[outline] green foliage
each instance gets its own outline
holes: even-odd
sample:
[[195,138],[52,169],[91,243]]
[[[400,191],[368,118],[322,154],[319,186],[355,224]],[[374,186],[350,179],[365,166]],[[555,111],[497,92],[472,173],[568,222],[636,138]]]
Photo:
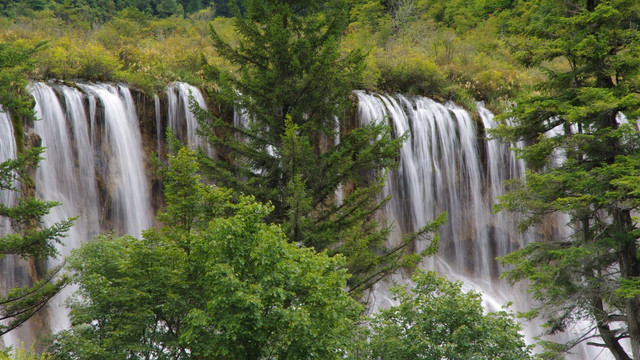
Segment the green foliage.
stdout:
[[251,197],[241,196],[233,202],[229,191],[213,186],[204,185],[196,174],[199,169],[192,152],[184,148],[171,158],[165,172],[167,209],[160,217],[165,226],[161,231],[147,230],[141,240],[125,237],[101,236],[74,252],[69,262],[80,291],[71,304],[72,328],[59,334],[51,349],[56,359],[120,359],[139,358],[172,359],[304,358],[341,359],[350,343],[356,320],[362,308],[344,289],[348,277],[341,256],[332,257],[288,242],[279,226],[266,224],[263,220],[273,208],[255,202]]
[[79,42],[72,38],[66,37],[61,37],[55,44],[47,49],[44,61],[40,62],[40,70],[44,72],[45,76],[60,79],[92,79],[102,81],[110,80],[114,79],[115,73],[121,65],[118,58],[108,53],[102,45],[95,43],[85,43]]
[[[231,43],[212,27],[212,38],[218,54],[238,68],[237,72],[228,72],[212,63],[208,67],[209,76],[219,87],[216,98],[234,107],[245,110],[250,120],[239,128],[218,119],[211,119],[202,113],[202,125],[210,129],[209,134],[224,134],[208,137],[214,146],[229,157],[215,160],[205,159],[206,173],[217,183],[254,196],[260,201],[275,206],[267,220],[281,225],[292,242],[345,255],[349,271],[354,275],[350,281],[351,291],[359,291],[368,287],[387,273],[398,267],[411,239],[407,239],[394,248],[384,247],[390,231],[388,225],[377,220],[377,213],[388,199],[380,199],[385,169],[393,166],[404,136],[392,140],[388,127],[378,124],[365,125],[350,131],[346,129],[345,108],[358,81],[364,56],[358,49],[348,52],[340,52],[340,38],[346,28],[349,14],[346,3],[339,1],[326,3],[306,2],[293,4],[276,1],[246,1],[242,3],[245,12],[236,9],[234,22],[239,41]],[[336,192],[341,185],[351,188],[341,203],[336,201]],[[332,143],[337,134],[337,120],[343,127],[339,143]]]
[[[522,85],[530,82],[535,73],[517,65],[508,50],[513,42],[511,36],[505,37],[504,28],[514,5],[509,1],[484,2],[393,0],[385,4],[378,1],[361,1],[353,6],[348,31],[343,37],[343,51],[360,48],[368,50],[361,88],[415,93],[445,100],[452,100],[472,109],[474,100],[483,100],[494,107],[522,91]],[[456,21],[443,21],[445,12],[449,18]]]
[[[201,52],[209,63],[232,71],[237,69],[219,56],[203,38],[209,20],[213,20],[218,33],[230,44],[237,44],[240,36],[225,24],[234,21],[225,17],[233,15],[226,0],[215,1],[210,4],[197,0],[76,0],[49,2],[46,8],[29,9],[24,1],[7,5],[24,8],[21,13],[14,11],[10,18],[0,18],[0,39],[27,40],[32,45],[44,39],[49,40],[52,50],[38,54],[38,65],[31,75],[35,79],[84,76],[88,80],[124,81],[150,92],[157,91],[168,82],[181,80],[197,84],[202,83]],[[343,58],[360,49],[364,58],[360,76],[353,79],[355,87],[376,90],[412,92],[437,98],[473,104],[472,98],[498,102],[519,92],[521,83],[529,81],[532,74],[521,67],[515,66],[507,49],[518,37],[503,39],[512,5],[502,7],[501,1],[487,1],[490,5],[473,5],[456,2],[435,2],[411,0],[377,1],[359,1],[347,1],[348,27],[335,36],[340,40],[340,53]],[[469,18],[472,25],[459,26],[454,22],[444,22],[436,9],[441,6],[471,13],[487,8],[483,14]],[[94,57],[90,62],[100,66],[98,73],[78,70],[73,66],[83,63],[85,55]],[[316,8],[320,14],[334,6]],[[498,16],[485,16],[492,8]],[[92,47],[91,53],[82,51]],[[401,59],[406,55],[411,61]]]
[[[0,237],[0,258],[9,255],[37,259],[55,258],[57,254],[56,246],[61,240],[72,225],[74,219],[67,219],[48,227],[44,226],[42,220],[57,203],[49,201],[43,201],[27,194],[22,188],[29,189],[33,187],[28,174],[37,166],[43,149],[35,148],[18,155],[17,159],[10,159],[0,164],[0,191],[12,191],[21,193],[17,204],[0,204],[0,218],[8,220],[11,225],[11,231]],[[36,280],[31,286],[10,289],[5,295],[0,296],[0,320],[4,321],[0,327],[0,336],[16,328],[26,321],[44,306],[56,294],[66,285],[68,280],[66,276],[55,277],[61,269],[60,266],[53,269],[41,279]],[[22,187],[18,187],[17,183],[21,183]]]
[[11,351],[0,352],[0,360],[50,360],[51,358],[47,353],[37,354],[35,350],[33,344],[30,349],[26,350],[23,343],[20,347]]
[[33,68],[32,56],[43,48],[44,43],[40,43],[33,47],[20,44],[13,44],[5,42],[0,42],[0,105],[5,111],[9,111],[14,118],[23,117],[33,119],[34,115],[32,108],[33,106],[33,100],[26,90],[27,78],[27,72]]
[[[514,190],[503,198],[499,207],[525,214],[522,229],[547,220],[546,215],[559,212],[568,214],[573,231],[569,237],[544,239],[505,257],[502,261],[515,267],[503,275],[511,281],[529,280],[533,297],[541,303],[534,311],[547,319],[547,328],[550,333],[562,331],[579,318],[593,321],[605,346],[619,359],[639,358],[640,354],[640,300],[637,296],[637,279],[640,274],[640,260],[637,249],[639,231],[632,217],[640,205],[636,185],[640,180],[640,136],[635,128],[616,117],[621,113],[632,119],[637,118],[640,101],[638,94],[640,40],[640,7],[634,1],[588,1],[572,4],[543,1],[528,3],[520,8],[520,17],[513,21],[510,30],[522,36],[514,49],[515,55],[523,64],[540,66],[548,77],[537,86],[536,92],[517,99],[517,105],[501,119],[511,118],[513,126],[505,126],[497,132],[511,140],[527,140],[532,144],[518,152],[531,168],[523,181],[514,183]],[[630,336],[631,351],[623,350],[618,340]],[[574,343],[560,349],[567,351]]]
[[504,311],[484,313],[481,303],[481,295],[475,292],[463,293],[460,282],[452,283],[443,278],[438,277],[432,272],[418,272],[413,279],[416,284],[410,291],[405,287],[395,287],[392,291],[395,300],[401,304],[383,310],[372,319],[368,358],[395,359],[428,359],[432,360],[451,359],[484,359],[521,360],[533,358],[520,333],[521,327],[514,319],[512,315]]
[[381,81],[380,87],[394,91],[404,91],[417,94],[441,94],[445,83],[445,77],[437,65],[422,53],[416,52],[415,49],[401,46],[395,46],[385,54],[385,60],[380,61],[379,65],[381,73],[385,74]]

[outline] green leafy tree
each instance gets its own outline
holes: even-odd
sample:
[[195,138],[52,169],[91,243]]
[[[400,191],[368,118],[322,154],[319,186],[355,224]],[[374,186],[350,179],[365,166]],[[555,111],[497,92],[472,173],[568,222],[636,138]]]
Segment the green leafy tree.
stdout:
[[[378,220],[377,213],[386,202],[381,195],[386,169],[395,165],[404,136],[393,139],[388,127],[379,122],[347,130],[349,117],[345,107],[352,102],[351,91],[357,87],[362,67],[363,54],[357,51],[342,55],[339,50],[340,39],[348,24],[349,10],[345,1],[268,1],[246,0],[235,11],[234,25],[240,40],[237,46],[228,43],[212,28],[212,41],[221,57],[238,67],[233,74],[208,65],[209,78],[219,86],[216,98],[240,111],[244,111],[248,119],[243,125],[232,125],[220,119],[208,120],[204,115],[203,125],[210,127],[209,138],[221,155],[218,159],[203,159],[204,169],[209,177],[219,184],[253,196],[261,202],[273,204],[274,210],[266,220],[282,225],[290,241],[321,250],[328,249],[331,254],[342,253],[346,258],[350,272],[354,275],[350,281],[351,290],[358,291],[364,289],[400,265],[408,265],[419,257],[405,255],[409,244],[416,234],[406,236],[400,243],[390,248],[385,246],[389,233],[389,225]],[[340,202],[336,200],[336,191],[342,186],[351,189]],[[343,129],[337,131],[338,121]]]
[[[640,90],[638,86],[640,72],[640,4],[636,1],[617,0],[607,1],[586,0],[562,2],[550,1],[528,2],[519,9],[518,26],[514,22],[516,56],[523,64],[540,66],[547,76],[534,92],[517,100],[517,105],[501,118],[512,118],[513,126],[503,127],[500,134],[512,140],[527,140],[532,144],[518,152],[531,168],[522,181],[513,182],[514,190],[502,199],[499,208],[524,213],[523,229],[547,220],[546,214],[564,213],[569,215],[570,236],[547,237],[503,258],[502,262],[515,266],[503,276],[512,281],[529,280],[533,297],[540,304],[528,315],[545,317],[549,334],[561,331],[582,318],[594,323],[593,330],[560,348],[566,351],[581,340],[609,349],[616,359],[640,359],[640,260],[638,250],[639,230],[636,217],[640,206],[638,187],[640,180],[640,138],[635,127],[622,120],[621,113],[634,120],[640,115]],[[629,338],[631,352],[626,350],[619,341]]]
[[71,307],[72,328],[60,334],[50,350],[56,359],[311,359],[341,359],[352,339],[354,324],[362,308],[344,289],[348,277],[341,256],[333,257],[290,243],[279,226],[266,224],[263,219],[271,211],[271,207],[257,203],[250,197],[241,196],[234,202],[230,192],[217,187],[204,185],[197,176],[198,166],[190,150],[182,149],[170,162],[164,174],[167,209],[160,217],[165,226],[161,231],[147,230],[141,240],[126,236],[121,238],[102,236],[84,245],[73,254],[69,262],[80,290]]
[[[13,255],[36,261],[43,260],[57,255],[56,247],[72,225],[73,219],[69,219],[56,223],[49,227],[44,226],[42,220],[57,203],[50,201],[42,201],[33,195],[33,183],[29,174],[34,170],[41,159],[42,148],[22,149],[22,136],[15,136],[19,152],[17,159],[10,159],[0,163],[0,192],[18,192],[17,203],[0,203],[0,219],[8,221],[11,229],[3,229],[3,234],[0,238],[0,259],[8,255]],[[26,89],[26,73],[31,67],[29,57],[40,48],[19,48],[7,43],[0,43],[0,110],[9,111],[13,121],[16,135],[22,135],[21,118],[34,119],[32,107],[33,101]],[[48,300],[58,293],[67,282],[66,276],[56,277],[61,267],[57,267],[40,279],[34,279],[34,285],[6,290],[5,295],[0,296],[0,320],[4,321],[0,326],[0,336],[21,325],[47,304]]]
[[414,277],[415,286],[409,291],[405,286],[392,288],[392,292],[399,305],[383,310],[371,320],[371,332],[365,352],[367,358],[378,359],[415,359],[436,360],[455,359],[518,360],[533,359],[521,333],[521,327],[514,319],[512,315],[504,311],[484,313],[481,295],[472,291],[467,293],[462,291],[460,282],[453,283],[430,272],[419,271]]

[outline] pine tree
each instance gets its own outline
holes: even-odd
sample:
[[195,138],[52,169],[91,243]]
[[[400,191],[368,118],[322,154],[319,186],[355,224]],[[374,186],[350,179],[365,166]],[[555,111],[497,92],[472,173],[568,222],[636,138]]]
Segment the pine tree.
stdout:
[[[402,263],[401,259],[415,261],[418,256],[404,257],[407,246],[416,235],[407,236],[400,244],[389,248],[385,246],[390,228],[385,222],[377,220],[378,212],[387,201],[381,195],[386,169],[394,166],[404,137],[394,139],[381,118],[377,124],[365,125],[349,131],[347,106],[352,102],[352,90],[357,87],[363,64],[363,53],[359,51],[344,54],[339,51],[340,39],[348,23],[348,9],[346,1],[268,1],[246,0],[234,9],[234,24],[241,40],[237,46],[227,43],[212,29],[212,41],[221,56],[236,66],[235,73],[226,73],[212,66],[208,67],[209,76],[220,88],[215,98],[246,114],[245,123],[232,125],[219,119],[202,122],[211,129],[209,139],[222,155],[219,159],[204,159],[208,175],[219,184],[256,197],[259,201],[272,204],[275,208],[268,220],[282,225],[291,241],[334,253],[345,254],[352,277],[350,284],[353,290],[365,288]],[[352,189],[341,202],[336,200],[336,191],[342,186]]]
[[[29,175],[35,168],[41,159],[42,148],[22,150],[22,136],[15,136],[20,153],[17,159],[10,159],[0,164],[0,191],[18,192],[21,196],[17,199],[17,204],[8,204],[0,203],[0,218],[9,220],[12,229],[0,238],[0,258],[9,255],[15,255],[26,259],[43,260],[57,255],[56,244],[58,244],[72,225],[73,219],[64,220],[48,227],[44,226],[42,220],[57,203],[50,201],[43,201],[33,196],[33,184]],[[0,108],[11,113],[15,128],[16,134],[22,135],[21,118],[34,119],[32,100],[26,89],[26,73],[31,67],[30,56],[41,47],[29,48],[19,48],[7,43],[0,43]],[[6,295],[0,296],[0,318],[3,322],[0,326],[0,336],[19,326],[30,318],[67,284],[66,276],[55,277],[61,269],[60,265],[35,281],[33,285],[7,290]]]
[[[499,207],[524,213],[523,229],[545,221],[547,214],[566,213],[570,218],[568,225],[572,231],[568,237],[547,237],[505,257],[502,261],[515,267],[504,275],[511,281],[529,280],[533,297],[541,304],[528,315],[545,317],[549,333],[565,330],[580,318],[594,322],[593,332],[566,344],[565,351],[578,342],[588,340],[591,344],[609,349],[616,359],[640,359],[640,259],[638,251],[639,227],[634,217],[640,208],[640,137],[633,121],[627,122],[623,118],[636,119],[640,114],[640,60],[640,4],[636,1],[618,0],[606,1],[587,0],[561,2],[551,1],[529,2],[522,6],[516,33],[521,41],[514,41],[517,56],[524,64],[539,66],[548,76],[532,93],[517,100],[517,105],[501,118],[512,118],[513,126],[503,127],[500,134],[512,140],[527,140],[532,144],[518,152],[531,168],[524,180],[514,183],[515,189],[501,200]],[[632,352],[626,352],[619,341],[629,337]],[[595,335],[600,337],[600,343],[589,339]]]
[[[72,225],[74,219],[69,219],[56,223],[49,227],[45,227],[42,220],[44,216],[48,214],[51,208],[60,204],[52,201],[43,201],[27,194],[32,184],[28,173],[37,166],[43,148],[36,148],[19,155],[18,159],[10,159],[0,164],[0,191],[16,191],[22,193],[16,205],[0,203],[0,218],[8,218],[12,231],[0,238],[0,259],[8,255],[15,255],[24,259],[43,260],[56,257],[58,253],[55,246],[60,242]],[[67,276],[57,276],[61,269],[61,264],[50,271],[32,285],[8,290],[7,294],[0,297],[0,320],[4,321],[0,326],[0,336],[18,327],[38,312],[54,296],[67,284],[68,280]],[[20,190],[16,184],[21,184],[25,190]]]

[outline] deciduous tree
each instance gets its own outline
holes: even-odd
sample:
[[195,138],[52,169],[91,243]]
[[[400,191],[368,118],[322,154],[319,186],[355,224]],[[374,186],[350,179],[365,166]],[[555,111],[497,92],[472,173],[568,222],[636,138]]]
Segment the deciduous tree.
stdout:
[[462,291],[460,282],[453,283],[430,272],[420,271],[414,277],[415,286],[409,290],[404,286],[395,287],[392,292],[399,305],[383,310],[371,320],[371,336],[368,344],[363,347],[369,349],[368,358],[377,359],[411,359],[442,360],[451,359],[522,360],[531,359],[530,348],[526,346],[523,335],[519,333],[521,326],[514,320],[513,316],[505,311],[484,313],[481,295],[473,291],[466,293]]
[[272,207],[255,202],[249,195],[233,199],[230,192],[219,187],[203,185],[197,174],[198,166],[191,151],[183,148],[171,161],[165,175],[167,209],[160,217],[165,226],[161,231],[148,230],[140,240],[127,236],[121,238],[101,236],[75,252],[69,262],[75,273],[74,280],[80,290],[71,307],[72,328],[58,335],[51,349],[59,359],[341,359],[351,342],[361,307],[345,290],[347,275],[341,256],[332,257],[288,242],[280,226],[263,222]]

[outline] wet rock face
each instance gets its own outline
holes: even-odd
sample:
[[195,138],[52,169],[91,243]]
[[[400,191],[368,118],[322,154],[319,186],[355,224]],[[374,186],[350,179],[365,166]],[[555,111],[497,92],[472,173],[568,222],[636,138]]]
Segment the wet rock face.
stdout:
[[[164,204],[161,182],[158,176],[152,160],[154,155],[159,159],[166,159],[166,143],[164,133],[166,126],[166,116],[167,110],[165,97],[152,98],[141,91],[135,89],[131,89],[131,93],[135,104],[140,130],[142,142],[142,146],[146,161],[144,171],[148,180],[148,185],[151,190],[150,195],[150,201],[155,214]],[[159,109],[160,114],[156,113]]]

